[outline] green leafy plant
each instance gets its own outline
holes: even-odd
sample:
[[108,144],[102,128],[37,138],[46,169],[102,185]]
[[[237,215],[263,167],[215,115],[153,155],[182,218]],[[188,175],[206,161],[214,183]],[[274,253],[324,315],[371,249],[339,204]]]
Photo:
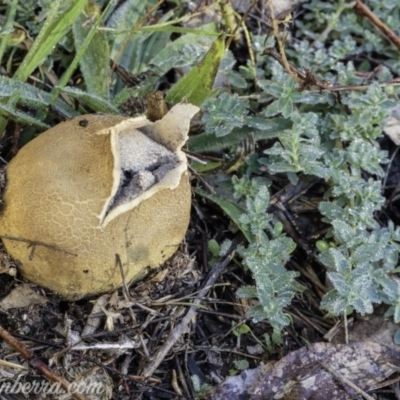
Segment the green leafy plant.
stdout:
[[295,247],[295,243],[281,232],[280,226],[273,225],[272,216],[265,212],[269,204],[269,195],[267,183],[262,180],[252,179],[245,177],[240,178],[233,177],[234,195],[239,200],[243,200],[245,207],[245,211],[239,219],[241,223],[249,229],[254,236],[254,240],[248,247],[239,249],[239,253],[242,257],[244,265],[252,271],[257,286],[246,286],[239,289],[236,294],[242,298],[257,298],[261,304],[250,309],[247,315],[257,322],[267,319],[275,330],[279,331],[289,323],[289,318],[283,313],[283,308],[289,305],[295,293],[295,278],[297,274],[293,272],[288,272],[285,268],[285,264]]
[[[268,129],[267,124],[277,123],[276,129],[269,137],[275,137],[273,144],[263,152],[265,156],[251,158],[241,178],[232,177],[233,191],[242,213],[239,218],[229,208],[224,208],[249,240],[249,245],[238,250],[244,265],[253,273],[254,285],[240,288],[237,293],[240,298],[257,298],[259,303],[246,314],[256,322],[267,320],[277,332],[290,322],[284,311],[300,288],[295,280],[298,275],[285,267],[295,245],[273,222],[273,217],[266,212],[269,205],[269,184],[259,181],[260,169],[267,170],[271,175],[284,173],[294,186],[303,175],[326,182],[324,199],[319,205],[322,221],[330,226],[326,239],[317,242],[320,263],[325,266],[332,289],[322,298],[321,307],[334,315],[356,311],[363,314],[372,312],[374,304],[385,303],[390,305],[387,315],[393,315],[395,322],[400,322],[400,285],[393,275],[397,272],[400,229],[390,222],[387,227],[379,225],[375,217],[384,204],[381,181],[385,174],[384,166],[389,162],[387,153],[381,149],[378,141],[387,115],[396,103],[393,99],[398,89],[384,83],[400,72],[397,53],[384,39],[372,31],[367,21],[356,16],[348,2],[338,1],[326,4],[316,0],[305,6],[307,14],[298,24],[300,37],[292,47],[287,46],[288,60],[302,71],[309,71],[324,84],[327,90],[301,87],[278,62],[258,53],[256,61],[258,91],[245,97],[253,103],[240,103],[236,94],[224,94],[207,101],[203,119],[206,124],[205,133],[191,142],[194,148],[209,150],[215,145],[231,145],[239,142],[236,135],[252,129],[257,137],[257,124],[252,125],[251,120],[264,118],[264,136]],[[385,54],[389,61],[366,83],[357,73],[350,56],[361,53],[366,54],[365,61],[358,67],[364,71],[371,71],[368,56],[373,52]],[[394,2],[383,7],[379,1],[371,1],[374,12],[392,24],[391,15],[400,15],[400,6]],[[334,85],[356,85],[358,90],[344,90],[338,95],[328,89]],[[243,66],[240,70],[245,81],[249,82],[248,71]],[[231,109],[238,111],[234,118],[229,116],[228,103]],[[352,36],[362,34],[365,40],[355,41]],[[325,40],[324,46],[317,40]]]

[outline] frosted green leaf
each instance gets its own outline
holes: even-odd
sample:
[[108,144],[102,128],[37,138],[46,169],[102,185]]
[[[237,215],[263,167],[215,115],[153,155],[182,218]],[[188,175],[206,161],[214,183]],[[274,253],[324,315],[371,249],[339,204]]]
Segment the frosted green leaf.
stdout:
[[[52,96],[51,94],[26,83],[14,80],[5,76],[0,76],[0,98],[9,98],[18,91],[18,104],[25,105],[39,109],[47,109],[51,102]],[[56,100],[53,105],[53,106],[65,116],[70,117],[77,116],[78,114],[74,109],[61,100]]]
[[332,220],[332,225],[334,229],[334,234],[337,239],[342,243],[345,244],[351,241],[354,237],[355,232],[353,228],[342,220]]
[[385,318],[390,317],[394,315],[394,308],[395,308],[394,306],[390,306],[387,310],[384,315]]
[[248,85],[247,81],[237,72],[233,70],[230,70],[222,72],[223,76],[225,76],[231,86],[235,87],[239,89],[245,89],[249,86]]
[[66,93],[73,98],[77,99],[84,104],[88,106],[97,112],[109,113],[114,114],[119,114],[119,110],[107,100],[100,97],[94,94],[91,94],[80,90],[74,87],[64,87],[62,90],[63,93]]
[[[251,197],[255,197],[259,191],[263,188],[267,188],[272,184],[268,179],[257,177],[250,179],[245,175],[239,179],[236,175],[232,176],[233,191],[234,197],[238,199]],[[263,191],[262,196],[268,196],[268,204],[269,202],[269,191]]]
[[335,40],[329,50],[329,55],[337,59],[341,59],[347,56],[356,50],[356,42],[349,36],[345,36],[344,40]]
[[377,270],[379,271],[374,271],[374,281],[376,285],[379,285],[380,289],[380,293],[387,303],[392,303],[396,300],[398,289],[397,283],[393,281],[393,279],[387,277],[387,275],[382,273],[380,274],[378,273],[382,271]]
[[363,244],[355,249],[352,255],[352,259],[354,264],[362,264],[366,263],[380,260],[383,256],[382,249],[380,245],[376,243],[370,244]]
[[323,263],[329,267],[333,268],[341,274],[347,274],[350,270],[350,266],[348,258],[343,255],[341,251],[335,248],[329,248],[328,252],[320,254],[320,258]]
[[[152,32],[140,31],[140,27],[137,25],[146,14],[148,10],[156,4],[155,0],[128,0],[117,4],[118,6],[107,21],[107,27],[115,30],[114,33],[110,38],[110,45],[111,57],[114,61],[118,55],[118,63],[124,67],[133,74],[137,74],[146,70],[149,63],[156,57],[159,52],[165,48],[170,36],[170,32]],[[167,13],[157,22],[162,22],[166,19],[170,18],[171,14]],[[120,55],[121,49],[123,51]]]
[[220,245],[220,249],[219,254],[220,256],[224,256],[228,254],[228,250],[230,249],[232,242],[231,240],[225,239]]
[[385,270],[391,271],[392,270],[397,266],[398,262],[399,255],[398,251],[394,248],[393,247],[389,247],[384,253],[383,259],[383,263]]
[[[277,142],[272,146],[272,147],[264,151],[265,154],[278,156],[283,155],[284,155],[285,151],[285,150],[281,143]],[[263,160],[262,158],[261,160]]]
[[393,340],[396,345],[400,346],[400,329],[397,329],[394,335]]
[[42,122],[36,118],[32,117],[27,114],[17,110],[16,109],[5,104],[0,103],[0,115],[7,118],[15,121],[22,124],[27,125],[32,125],[44,130],[48,129],[50,126]]
[[319,209],[323,215],[327,216],[330,220],[334,220],[339,219],[344,216],[343,215],[343,209],[336,204],[332,202],[321,202],[319,205]]
[[267,130],[271,129],[271,123],[273,123],[277,121],[276,119],[272,120],[269,120],[264,118],[254,117],[250,115],[249,115],[244,119],[244,124],[248,127],[253,128],[259,130]]
[[226,136],[236,127],[240,127],[244,125],[245,118],[248,112],[248,100],[239,99],[238,94],[230,95],[225,92],[215,99],[209,99],[203,106],[205,113],[202,119],[205,124],[205,131],[208,133],[214,133],[218,137]]
[[310,92],[311,91],[305,91],[300,94],[300,95],[298,99],[296,99],[296,103],[307,104],[313,105],[328,104],[333,106],[335,101],[334,97],[332,93],[324,93],[322,94],[318,92],[314,91]]
[[382,151],[377,147],[362,139],[354,139],[350,145],[347,150],[348,160],[354,167],[358,167],[360,170],[364,170],[368,172],[382,177],[385,173],[380,164],[384,162],[388,162],[387,157],[387,151]]
[[265,117],[271,117],[280,114],[282,114],[283,117],[288,118],[293,111],[293,101],[291,98],[285,97],[287,98],[282,98],[274,101],[265,109],[264,113]]
[[246,315],[253,320],[254,323],[260,322],[268,318],[268,317],[264,311],[263,307],[259,305],[253,307],[247,311]]
[[335,272],[333,272],[328,274],[329,278],[329,279],[333,285],[340,295],[344,296],[348,294],[350,291],[350,286],[346,281],[343,275],[340,274]]
[[266,93],[267,93],[276,98],[279,98],[283,92],[283,86],[279,84],[270,80],[263,79],[259,79],[257,82],[258,86]]
[[362,298],[361,296],[354,298],[353,306],[356,311],[363,315],[365,314],[369,314],[373,312],[373,307],[371,301],[368,300],[368,298]]
[[248,214],[265,214],[267,208],[269,204],[270,198],[268,187],[264,186],[260,186],[258,190],[253,197],[248,196],[246,200],[246,207]]
[[345,309],[346,305],[345,301],[340,297],[338,296],[338,292],[335,290],[331,290],[333,291],[328,292],[323,298],[321,302],[321,308],[322,308],[331,312],[335,315],[339,314]]

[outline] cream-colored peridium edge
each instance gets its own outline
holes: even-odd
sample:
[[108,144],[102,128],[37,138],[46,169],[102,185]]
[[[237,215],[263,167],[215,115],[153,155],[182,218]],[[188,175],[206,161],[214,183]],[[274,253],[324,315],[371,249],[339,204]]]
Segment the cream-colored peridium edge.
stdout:
[[[149,121],[146,117],[133,118],[127,119],[112,127],[110,131],[101,131],[97,134],[110,134],[111,147],[114,159],[113,180],[112,190],[99,215],[99,228],[104,229],[108,223],[121,214],[136,207],[142,202],[161,190],[168,189],[175,189],[179,184],[181,176],[187,169],[186,155],[180,150],[188,138],[191,118],[199,111],[198,107],[191,104],[181,103],[176,105],[160,120],[154,123]],[[122,183],[124,167],[128,160],[129,143],[124,142],[124,132],[128,133],[126,137],[132,139],[136,135],[135,144],[142,135],[147,136],[140,139],[149,143],[154,140],[154,152],[164,151],[165,157],[169,156],[169,162],[174,157],[171,169],[157,182],[148,187],[140,194],[113,207],[112,206]],[[148,143],[143,150],[148,152],[153,148]],[[128,150],[124,150],[124,146],[128,146]],[[143,151],[135,147],[138,152]],[[161,150],[162,145],[165,149]]]

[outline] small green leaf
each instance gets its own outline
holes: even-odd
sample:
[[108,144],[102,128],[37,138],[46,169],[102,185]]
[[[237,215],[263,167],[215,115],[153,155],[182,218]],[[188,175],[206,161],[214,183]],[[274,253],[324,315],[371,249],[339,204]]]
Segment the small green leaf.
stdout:
[[395,311],[395,306],[390,306],[385,313],[384,316],[386,318],[393,316]]
[[329,243],[323,240],[320,240],[316,242],[316,247],[320,252],[324,252],[328,250],[329,248]]
[[236,293],[236,294],[239,298],[252,299],[257,298],[257,293],[258,295],[257,288],[254,286],[246,285],[248,286],[243,286],[238,289]]
[[199,106],[209,97],[212,92],[216,75],[225,50],[224,36],[217,38],[209,50],[200,62],[194,67],[170,89],[167,95],[166,100],[174,104],[178,103],[184,100],[195,105]]
[[212,255],[212,256],[217,257],[219,256],[220,251],[220,247],[218,243],[215,239],[212,239],[208,241],[208,249]]
[[396,345],[400,345],[400,329],[398,329],[395,334],[393,338],[393,340]]
[[243,360],[235,360],[234,363],[237,369],[241,370],[242,371],[247,370],[249,367],[249,362],[247,360],[241,359]]
[[[215,39],[210,36],[202,36],[191,34],[186,34],[173,41],[156,53],[156,57],[152,58],[151,62],[156,68],[157,74],[162,75],[166,73],[173,68],[187,68],[188,71],[203,58]],[[203,27],[210,31],[210,33],[216,34],[217,30],[214,24],[209,24]]]
[[281,234],[283,230],[283,226],[282,222],[278,221],[279,222],[276,222],[273,228],[275,234],[277,235]]
[[249,326],[245,324],[242,324],[238,326],[235,326],[234,331],[235,335],[238,336],[248,333],[251,330]]
[[248,111],[247,109],[249,105],[248,100],[240,99],[237,94],[233,95],[223,92],[217,99],[213,98],[206,101],[202,108],[206,111],[202,119],[205,124],[205,131],[208,133],[214,133],[218,137],[226,136],[236,127],[242,127],[245,123],[245,121]]

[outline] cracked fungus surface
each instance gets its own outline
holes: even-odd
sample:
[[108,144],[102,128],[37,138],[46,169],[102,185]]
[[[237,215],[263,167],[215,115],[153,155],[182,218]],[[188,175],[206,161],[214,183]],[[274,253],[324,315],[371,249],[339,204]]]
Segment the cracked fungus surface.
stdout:
[[[7,185],[4,197],[5,206],[0,218],[0,233],[7,251],[13,257],[21,262],[21,272],[25,278],[55,291],[72,300],[112,290],[122,285],[120,266],[116,260],[120,259],[127,282],[142,276],[148,268],[158,266],[174,253],[184,237],[190,218],[190,188],[185,159],[179,149],[174,153],[136,129],[145,125],[147,131],[151,131],[153,125],[143,117],[128,120],[122,116],[102,115],[85,115],[60,124],[43,133],[26,145],[10,163],[7,172]],[[105,209],[114,213],[105,225],[101,225],[101,216]],[[198,111],[197,107],[191,106],[191,114],[183,124],[188,131],[191,115]],[[117,141],[113,136],[118,130],[114,128],[121,124],[125,127]],[[125,205],[137,200],[141,195],[144,199],[131,209]],[[168,175],[168,186],[162,186],[163,179]],[[144,146],[146,150],[139,152],[139,146]],[[177,180],[175,186],[170,186],[173,179]],[[129,129],[125,129],[127,123],[132,125]],[[173,175],[176,168],[179,175]],[[180,123],[179,132],[183,129]]]

